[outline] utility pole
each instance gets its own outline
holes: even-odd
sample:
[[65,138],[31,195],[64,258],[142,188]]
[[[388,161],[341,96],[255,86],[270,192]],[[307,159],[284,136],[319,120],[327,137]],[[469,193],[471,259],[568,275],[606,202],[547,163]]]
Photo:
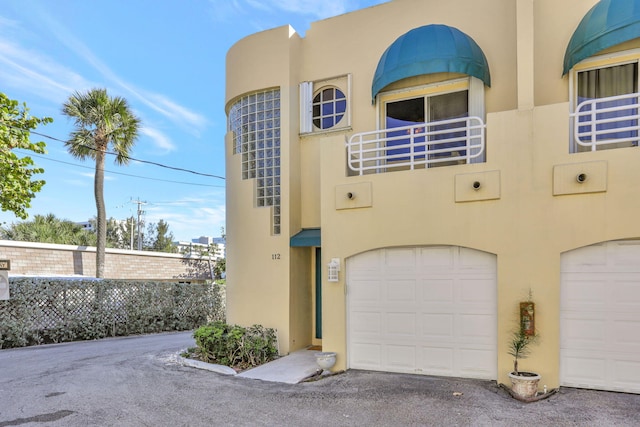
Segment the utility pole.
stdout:
[[141,206],[146,204],[147,203],[142,201],[138,200],[131,200],[132,203],[136,203],[138,205],[137,210],[137,237],[138,241],[137,244],[137,248],[140,252],[142,250],[141,229],[141,217],[145,212],[141,210]]
[[133,238],[134,228],[134,220],[132,216],[131,219],[131,223],[130,240],[130,250],[133,250],[133,244],[134,236]]

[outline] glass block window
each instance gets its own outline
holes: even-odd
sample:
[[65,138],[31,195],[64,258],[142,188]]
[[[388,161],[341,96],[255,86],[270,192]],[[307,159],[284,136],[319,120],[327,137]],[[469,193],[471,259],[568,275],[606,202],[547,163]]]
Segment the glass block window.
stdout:
[[347,105],[346,97],[342,91],[335,87],[325,87],[318,92],[313,99],[312,108],[313,123],[316,128],[321,129],[328,129],[333,127],[338,124],[345,114]]
[[272,234],[279,235],[281,231],[280,186],[281,169],[280,158],[281,143],[280,136],[280,89],[271,89],[250,94],[241,98],[230,107],[228,119],[229,131],[233,131],[233,153],[242,156],[242,179],[256,179],[256,198],[255,203],[257,207],[272,207]]

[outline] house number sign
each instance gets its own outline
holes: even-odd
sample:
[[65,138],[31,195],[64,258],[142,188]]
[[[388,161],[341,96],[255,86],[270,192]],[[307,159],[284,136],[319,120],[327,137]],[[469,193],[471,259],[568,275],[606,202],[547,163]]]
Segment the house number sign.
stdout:
[[0,270],[10,270],[10,260],[0,260]]
[[279,253],[274,253],[271,255],[271,259],[274,260],[280,260],[281,258],[281,254]]

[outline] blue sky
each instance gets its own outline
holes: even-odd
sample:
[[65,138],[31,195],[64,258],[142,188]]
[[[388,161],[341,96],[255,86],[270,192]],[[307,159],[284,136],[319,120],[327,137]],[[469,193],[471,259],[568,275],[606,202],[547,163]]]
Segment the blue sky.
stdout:
[[[62,104],[73,92],[105,87],[111,96],[123,96],[142,121],[141,133],[130,157],[199,173],[184,172],[133,161],[127,166],[117,166],[107,157],[105,180],[105,200],[108,217],[123,219],[136,214],[135,200],[142,200],[146,223],[167,222],[176,240],[188,241],[199,236],[219,236],[225,220],[225,180],[199,174],[224,176],[224,137],[226,130],[224,103],[226,51],[236,42],[249,34],[288,24],[303,36],[311,22],[381,3],[385,0],[12,0],[2,0],[0,11],[0,90],[13,99],[26,103],[33,117],[53,117],[54,123],[41,127],[36,131],[56,139],[32,135],[32,141],[46,141],[48,154],[32,158],[45,170],[46,185],[33,201],[29,215],[53,213],[60,218],[81,222],[96,215],[93,191],[93,161],[78,161],[66,153],[63,143],[73,128],[72,122],[60,113]],[[0,211],[0,223],[9,224],[20,221],[12,213]]]

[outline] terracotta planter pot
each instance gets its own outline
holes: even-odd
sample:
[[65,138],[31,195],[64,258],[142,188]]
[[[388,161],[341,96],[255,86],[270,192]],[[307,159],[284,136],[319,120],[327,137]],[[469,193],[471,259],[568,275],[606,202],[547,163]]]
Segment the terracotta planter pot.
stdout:
[[509,374],[512,384],[512,391],[517,395],[524,398],[530,398],[536,396],[538,389],[538,384],[541,378],[541,376],[535,373],[527,372],[520,371],[517,376],[513,372]]

